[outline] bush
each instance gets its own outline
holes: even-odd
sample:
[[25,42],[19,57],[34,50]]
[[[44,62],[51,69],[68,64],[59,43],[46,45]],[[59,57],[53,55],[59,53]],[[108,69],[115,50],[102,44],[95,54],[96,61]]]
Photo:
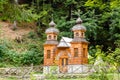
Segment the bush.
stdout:
[[22,66],[27,65],[27,66],[33,63],[34,65],[38,65],[42,63],[43,61],[43,47],[41,47],[42,42],[38,40],[34,39],[25,40],[27,41],[20,44],[12,41],[5,40],[4,38],[4,40],[0,40],[0,62],[4,62],[3,61],[5,62],[0,64],[1,67],[5,67],[6,65],[10,66],[8,65],[18,66]]
[[100,77],[96,74],[94,73],[90,75],[89,78],[92,79],[98,79]]
[[30,44],[32,43],[28,44],[28,51],[27,51],[22,54],[22,58],[21,61],[23,65],[29,65],[33,63],[35,65],[42,63],[43,59],[43,53],[41,47],[40,49],[40,45],[36,44]]
[[0,60],[1,62],[4,61],[4,64],[0,64],[1,67],[4,66],[9,63],[10,64],[16,66],[18,66],[29,65],[33,63],[35,65],[41,64],[43,60],[43,54],[42,50],[38,44],[31,44],[31,43],[26,46],[27,48],[27,50],[26,51],[22,51],[21,53],[17,51],[13,50],[8,47],[11,45],[7,46],[9,44],[5,43],[4,43],[0,45]]
[[0,60],[4,60],[3,59],[5,55],[8,50],[6,46],[2,45],[0,45]]
[[22,54],[22,58],[21,61],[22,63],[20,64],[25,65],[29,65],[33,63],[35,65],[40,64],[42,62],[43,58],[41,55],[41,53],[37,53],[34,49],[34,51],[28,51],[24,54]]
[[37,34],[34,32],[32,31],[28,33],[28,38],[32,39],[36,39],[37,38]]
[[34,12],[32,8],[27,9],[26,7],[29,5],[18,5],[11,3],[7,1],[6,0],[6,4],[5,2],[2,6],[0,4],[0,8],[3,8],[1,9],[0,9],[2,17],[1,15],[0,19],[3,20],[8,20],[12,21],[17,20],[19,22],[24,22],[22,21],[27,22],[31,22],[38,19],[40,17],[35,13]]
[[11,64],[17,66],[15,65],[20,65],[21,63],[21,54],[17,53],[16,51],[10,50],[9,49],[8,54],[7,52],[4,59],[7,63],[8,62]]

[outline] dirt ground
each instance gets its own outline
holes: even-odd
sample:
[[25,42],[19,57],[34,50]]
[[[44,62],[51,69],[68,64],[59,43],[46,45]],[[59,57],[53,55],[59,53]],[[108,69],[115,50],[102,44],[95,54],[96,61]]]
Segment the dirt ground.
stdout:
[[31,30],[32,32],[32,29],[27,27],[17,27],[17,29],[15,30],[11,29],[13,28],[13,24],[12,24],[8,22],[1,22],[0,20],[0,39],[4,39],[5,38],[10,39],[14,39],[18,37],[20,37],[21,39],[22,36],[28,34]]

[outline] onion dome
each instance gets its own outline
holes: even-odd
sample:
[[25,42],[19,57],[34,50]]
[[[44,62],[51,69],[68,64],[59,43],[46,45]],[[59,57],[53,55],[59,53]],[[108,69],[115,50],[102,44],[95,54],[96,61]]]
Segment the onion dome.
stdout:
[[49,23],[49,24],[50,27],[54,27],[56,25],[53,20]]
[[55,25],[54,21],[51,21],[49,24],[50,28],[46,29],[45,33],[54,33],[58,34],[59,32],[59,30],[55,28],[56,24]]
[[81,26],[82,21],[80,17],[76,20],[76,24],[77,25],[73,26],[72,31],[79,30],[86,31],[86,29],[82,24]]

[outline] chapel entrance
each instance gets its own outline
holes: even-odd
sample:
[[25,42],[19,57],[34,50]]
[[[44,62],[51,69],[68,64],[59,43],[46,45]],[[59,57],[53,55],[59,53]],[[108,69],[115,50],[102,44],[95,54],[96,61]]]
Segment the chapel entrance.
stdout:
[[67,68],[68,62],[68,58],[60,58],[60,73],[66,73],[68,71]]

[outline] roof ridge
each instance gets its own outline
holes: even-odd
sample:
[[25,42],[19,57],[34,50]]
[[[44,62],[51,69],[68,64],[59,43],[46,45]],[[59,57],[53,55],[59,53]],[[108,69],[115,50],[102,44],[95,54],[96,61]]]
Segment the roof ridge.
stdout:
[[69,46],[65,40],[64,39],[63,37],[63,39],[65,42],[66,45]]
[[73,38],[65,37],[61,37],[63,38],[67,38],[71,39]]

